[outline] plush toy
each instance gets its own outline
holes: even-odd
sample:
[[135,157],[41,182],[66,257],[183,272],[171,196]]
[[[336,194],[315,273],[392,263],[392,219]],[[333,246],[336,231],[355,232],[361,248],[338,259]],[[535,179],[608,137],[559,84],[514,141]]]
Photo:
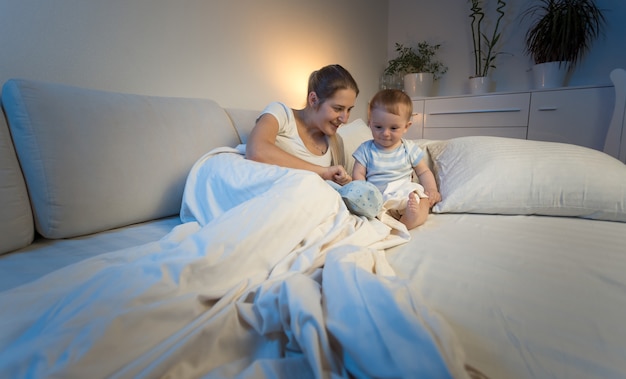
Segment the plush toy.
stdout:
[[327,181],[330,185],[338,191],[347,207],[349,211],[356,215],[371,218],[376,217],[382,209],[383,201],[382,195],[376,186],[368,182],[361,180],[355,180],[343,186],[331,181]]

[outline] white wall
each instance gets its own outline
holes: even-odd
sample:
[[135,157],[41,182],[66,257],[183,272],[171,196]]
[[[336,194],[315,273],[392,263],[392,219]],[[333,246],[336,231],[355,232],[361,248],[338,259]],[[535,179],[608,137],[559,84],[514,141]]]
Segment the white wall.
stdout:
[[[423,40],[443,44],[437,55],[450,69],[437,84],[435,89],[437,95],[452,95],[468,93],[467,79],[474,72],[470,23],[470,0],[389,0],[388,60],[395,57],[394,46],[396,42],[408,44]],[[568,82],[569,86],[582,85],[605,84],[610,83],[609,74],[612,69],[618,67],[626,67],[626,0],[596,0],[596,4],[603,9],[608,25],[605,35],[595,42],[584,60],[572,74]],[[508,0],[502,33],[502,44],[499,50],[507,54],[498,55],[492,77],[496,84],[496,91],[523,90],[531,88],[531,71],[532,63],[529,57],[524,54],[524,37],[530,21],[521,18],[521,14],[532,1],[528,0]]]
[[[214,99],[225,107],[262,108],[268,101],[281,100],[296,108],[304,104],[306,80],[310,71],[330,63],[340,63],[351,71],[362,89],[353,117],[365,117],[367,101],[378,88],[378,81],[388,59],[394,56],[394,42],[408,43],[423,39],[444,44],[439,54],[450,70],[438,83],[437,94],[444,95],[467,93],[467,79],[473,70],[468,0],[319,0],[315,1],[297,0],[109,0],[0,0],[0,83],[11,77],[24,77],[108,90],[168,96],[203,97]],[[626,67],[626,22],[626,0],[597,0],[598,5],[611,11],[605,13],[609,24],[606,36],[595,43],[592,50],[570,79],[569,85],[608,84],[608,73],[615,67]],[[501,50],[511,54],[499,56],[493,75],[499,91],[526,89],[530,87],[530,59],[523,54],[524,27],[518,16],[529,2],[525,0],[509,0]]]
[[386,61],[387,37],[387,0],[262,0],[52,0],[0,0],[0,83],[11,77],[23,77],[107,90],[166,96],[197,97],[212,98],[223,106],[260,109],[272,100],[281,100],[296,108],[304,105],[307,78],[311,71],[329,63],[338,63],[350,70],[362,90],[352,117],[365,117],[367,101],[378,88],[378,76]]

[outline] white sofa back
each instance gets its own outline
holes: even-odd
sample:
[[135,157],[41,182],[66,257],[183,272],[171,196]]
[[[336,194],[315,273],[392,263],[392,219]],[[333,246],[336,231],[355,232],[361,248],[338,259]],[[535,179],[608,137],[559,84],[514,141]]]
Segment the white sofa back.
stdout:
[[[234,146],[242,141],[230,117],[244,124],[255,117],[255,111],[234,110],[231,117],[218,104],[211,100],[156,97],[108,92],[35,81],[14,79],[6,82],[2,89],[2,100],[13,143],[5,125],[0,125],[0,207],[2,211],[0,219],[0,253],[33,240],[33,219],[36,231],[46,238],[68,238],[178,214],[186,176],[193,163],[207,151],[220,146]],[[24,181],[28,190],[32,214],[25,198]],[[22,178],[15,160],[15,152],[21,166]],[[12,236],[10,243],[5,243],[6,236]]]
[[25,183],[18,162],[4,114],[0,114],[0,254],[27,246],[34,240],[34,227],[31,209]]

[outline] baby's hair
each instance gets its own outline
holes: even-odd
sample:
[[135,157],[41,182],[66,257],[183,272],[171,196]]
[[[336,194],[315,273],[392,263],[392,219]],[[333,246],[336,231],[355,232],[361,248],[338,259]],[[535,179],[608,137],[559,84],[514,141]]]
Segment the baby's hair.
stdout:
[[368,117],[374,109],[379,109],[398,116],[406,116],[407,121],[410,120],[412,113],[412,102],[409,96],[401,90],[395,89],[384,89],[376,93],[371,100],[369,104]]
[[334,95],[336,91],[343,89],[351,89],[355,91],[357,96],[359,93],[358,85],[350,73],[344,68],[338,64],[323,66],[322,68],[311,73],[309,77],[307,94],[315,92],[320,103],[322,103],[326,100]]

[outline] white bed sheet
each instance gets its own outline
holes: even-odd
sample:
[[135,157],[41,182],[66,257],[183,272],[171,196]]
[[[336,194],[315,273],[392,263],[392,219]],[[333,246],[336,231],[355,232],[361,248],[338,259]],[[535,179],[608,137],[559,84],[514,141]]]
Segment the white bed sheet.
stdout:
[[[346,215],[329,205],[328,195],[304,185],[297,193],[272,195],[287,212],[308,210],[324,221],[317,232],[304,237],[306,244],[326,246],[294,259],[288,250],[261,249],[265,257],[255,255],[253,259],[269,263],[262,270],[239,258],[248,257],[241,240],[226,238],[235,227],[219,224],[219,231],[212,232],[191,224],[178,226],[164,241],[140,248],[106,254],[80,247],[90,238],[105,238],[111,246],[134,241],[131,227],[124,238],[96,235],[71,243],[75,255],[64,256],[62,267],[77,262],[74,270],[66,266],[42,280],[47,296],[42,300],[42,286],[36,284],[15,289],[12,294],[0,292],[5,317],[0,317],[6,332],[21,326],[22,317],[7,317],[18,310],[42,322],[50,339],[45,340],[35,324],[20,341],[0,354],[0,365],[17,359],[14,354],[32,354],[31,362],[42,364],[40,347],[49,346],[47,362],[57,360],[58,367],[46,372],[83,374],[108,372],[119,377],[150,377],[168,370],[173,376],[198,370],[214,377],[287,377],[306,362],[316,362],[310,376],[323,376],[319,372],[343,372],[338,356],[329,354],[328,346],[337,342],[324,340],[323,328],[335,328],[334,336],[342,336],[342,327],[356,325],[353,320],[320,313],[320,296],[333,307],[326,308],[342,316],[341,306],[378,311],[367,324],[398,336],[409,330],[387,319],[394,305],[401,307],[393,314],[426,314],[434,309],[453,330],[454,343],[458,338],[466,362],[492,378],[626,378],[626,266],[626,223],[560,217],[465,214],[432,214],[424,225],[411,231],[412,240],[381,255],[367,248],[348,248],[356,236],[342,235],[345,241],[336,248],[326,245],[338,225],[344,225]],[[225,217],[233,225],[268,229],[257,236],[261,242],[281,217],[263,217],[255,223],[246,215],[271,215],[273,206],[263,200],[237,216]],[[287,346],[272,343],[272,328],[286,328],[296,342],[321,349],[276,359]],[[44,264],[54,258],[54,245],[48,255],[28,263],[27,255],[1,258],[1,268],[33,264],[33,277],[58,269]],[[135,358],[118,354],[115,361],[98,359],[102,352],[120,348],[118,336],[134,336],[123,345]],[[341,344],[346,348],[365,348],[356,358],[384,344],[352,340]],[[269,280],[253,298],[239,297],[264,278],[286,277],[284,282]],[[54,303],[65,304],[57,309],[94,308],[94,314],[80,310],[74,315],[48,313]],[[67,353],[81,364],[66,368],[65,356],[55,357],[60,343],[67,344]],[[319,278],[323,271],[353,274],[332,275],[334,287],[325,291]],[[163,235],[180,221],[176,218],[161,221],[153,232]],[[211,261],[235,247],[229,264],[213,267]],[[172,255],[169,250],[178,245],[211,246],[206,252],[179,249]],[[210,205],[211,201],[197,206],[229,214],[224,202]],[[292,222],[308,222],[299,217],[282,224],[299,240]],[[2,275],[2,286],[29,281],[26,277],[8,279]],[[85,324],[91,332],[74,337],[72,328]],[[291,319],[301,321],[311,317],[321,323],[285,325]],[[367,295],[389,290],[389,296],[365,296],[360,304],[358,294]],[[215,282],[201,272],[197,266],[222,279]],[[25,337],[40,341],[34,351]],[[364,290],[360,285],[377,286],[377,292]],[[325,203],[329,218],[318,216]],[[139,310],[127,313],[125,301]],[[411,357],[398,364],[408,370]],[[204,304],[197,300],[198,293],[210,300]],[[354,294],[341,293],[350,288],[361,288]],[[371,235],[367,228],[358,227],[354,230]],[[322,271],[320,258],[330,259]],[[225,169],[238,177],[242,171]],[[391,297],[399,301],[382,304]],[[299,325],[314,325],[302,330]],[[250,246],[262,246],[252,240]],[[68,334],[68,340],[56,338]],[[223,330],[242,331],[233,334]]]
[[431,378],[468,378],[463,351],[446,321],[424,303],[419,292],[399,280],[386,261],[382,246],[392,246],[405,241],[383,222],[351,216],[338,193],[314,173],[251,162],[231,152],[200,159],[189,174],[183,202],[186,223],[177,226],[160,241],[99,255],[66,266],[30,283],[0,293],[0,377],[23,378],[69,377],[145,378],[164,377],[187,378],[278,378],[309,377],[313,378],[382,377],[409,377],[416,373]]
[[182,223],[177,215],[172,217],[146,222],[70,239],[60,239],[56,240],[40,239],[27,247],[16,252],[0,256],[0,292],[28,283],[54,271],[86,259],[102,254],[159,240],[171,231],[173,227]]
[[408,244],[388,250],[386,257],[399,276],[408,280],[411,287],[420,289],[426,301],[449,322],[463,345],[468,362],[492,378],[626,378],[626,224],[622,223],[581,219],[539,216],[504,216],[471,214],[440,214],[430,216],[425,225],[410,232],[413,238]]

